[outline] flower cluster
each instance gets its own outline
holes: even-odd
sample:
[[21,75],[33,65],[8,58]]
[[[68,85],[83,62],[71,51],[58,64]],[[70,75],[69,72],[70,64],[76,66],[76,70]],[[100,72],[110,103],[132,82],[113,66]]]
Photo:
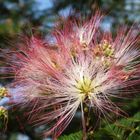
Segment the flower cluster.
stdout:
[[[0,122],[2,121],[4,123],[5,127],[4,130],[6,130],[6,127],[7,127],[7,122],[8,122],[8,110],[7,110],[8,109],[2,106],[0,106]],[[5,97],[10,97],[10,95],[8,94],[8,90],[5,87],[0,87],[0,101],[1,101],[1,99],[5,98]],[[4,127],[2,126],[0,127],[1,130],[1,127]],[[2,125],[2,124],[1,124]]]
[[98,110],[105,116],[110,111],[120,115],[121,111],[110,99],[110,97],[118,97],[125,96],[128,94],[138,92],[133,88],[140,83],[140,63],[139,58],[140,54],[139,45],[139,31],[132,28],[131,29],[123,28],[119,29],[116,37],[112,37],[111,33],[101,32],[99,28],[101,17],[100,12],[97,12],[94,17],[82,24],[78,24],[74,21],[70,21],[64,25],[63,29],[56,29],[52,34],[53,36],[51,41],[46,42],[32,36],[26,43],[21,45],[19,50],[12,55],[7,57],[10,64],[9,72],[14,73],[15,75],[15,79],[11,85],[12,87],[16,89],[13,95],[16,103],[21,103],[21,105],[26,107],[31,110],[27,113],[28,117],[28,121],[34,124],[39,125],[47,124],[47,130],[44,132],[45,136],[52,135],[59,136],[68,125],[74,116],[80,105],[83,113],[83,103],[90,107],[94,107],[94,110]]
[[0,87],[0,98],[8,97],[9,96],[8,93],[7,89],[4,87]]
[[0,127],[0,131],[5,131],[7,129],[8,117],[8,112],[7,108],[6,108],[2,106],[0,106],[0,125],[1,123]]
[[8,113],[7,109],[2,106],[0,106],[0,119],[7,118],[8,117]]

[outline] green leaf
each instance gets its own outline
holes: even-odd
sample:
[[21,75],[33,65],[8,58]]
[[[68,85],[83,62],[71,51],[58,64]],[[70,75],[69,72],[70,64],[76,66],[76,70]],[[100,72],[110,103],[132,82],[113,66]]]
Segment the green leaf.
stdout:
[[97,132],[95,132],[94,136],[96,140],[98,140],[100,134],[100,139],[102,139],[106,137],[109,140],[140,140],[140,112],[139,112],[137,113],[132,117],[126,119],[122,119],[118,120],[112,124],[107,124],[104,128],[100,128]]
[[60,137],[58,140],[82,140],[82,132],[80,130],[79,132],[73,133],[69,135],[65,135]]

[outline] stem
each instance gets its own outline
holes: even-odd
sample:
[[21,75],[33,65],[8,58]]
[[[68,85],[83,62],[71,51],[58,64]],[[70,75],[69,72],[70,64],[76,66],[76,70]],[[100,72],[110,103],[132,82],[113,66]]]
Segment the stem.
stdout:
[[83,103],[81,101],[81,110],[82,120],[83,132],[83,140],[87,140],[86,128],[86,124],[84,114],[83,107]]

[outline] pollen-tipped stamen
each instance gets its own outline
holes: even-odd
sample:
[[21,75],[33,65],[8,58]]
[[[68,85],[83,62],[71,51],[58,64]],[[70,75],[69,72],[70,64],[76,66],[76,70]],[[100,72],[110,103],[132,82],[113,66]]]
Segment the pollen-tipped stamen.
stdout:
[[92,88],[92,80],[84,76],[83,77],[83,78],[77,82],[76,88],[79,90],[79,93],[84,95],[84,98],[88,97],[89,99],[90,97],[90,93],[93,92],[94,88],[93,86]]

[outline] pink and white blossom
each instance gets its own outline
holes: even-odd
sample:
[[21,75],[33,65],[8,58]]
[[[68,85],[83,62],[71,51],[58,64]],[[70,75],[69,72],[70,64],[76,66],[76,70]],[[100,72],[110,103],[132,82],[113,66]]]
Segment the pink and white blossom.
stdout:
[[89,107],[92,107],[99,111],[105,116],[109,111],[117,114],[118,115],[123,112],[111,101],[110,97],[120,97],[134,92],[131,88],[140,83],[140,63],[139,58],[140,54],[139,43],[139,30],[133,30],[134,25],[130,30],[126,29],[120,29],[116,37],[112,37],[111,33],[101,33],[97,35],[99,31],[100,21],[102,17],[98,11],[93,18],[80,25],[71,22],[69,27],[64,27],[64,29],[57,30],[53,33],[54,45],[51,41],[46,43],[40,39],[32,37],[24,44],[20,45],[19,50],[12,53],[6,53],[5,58],[6,56],[10,65],[8,71],[15,75],[15,79],[9,86],[18,89],[13,94],[15,102],[19,100],[21,105],[30,108],[30,112],[28,112],[28,121],[36,125],[40,125],[47,124],[48,129],[44,132],[45,136],[52,135],[59,136],[68,125],[73,118],[78,108],[81,106],[81,111],[83,114],[83,104],[85,104]]

